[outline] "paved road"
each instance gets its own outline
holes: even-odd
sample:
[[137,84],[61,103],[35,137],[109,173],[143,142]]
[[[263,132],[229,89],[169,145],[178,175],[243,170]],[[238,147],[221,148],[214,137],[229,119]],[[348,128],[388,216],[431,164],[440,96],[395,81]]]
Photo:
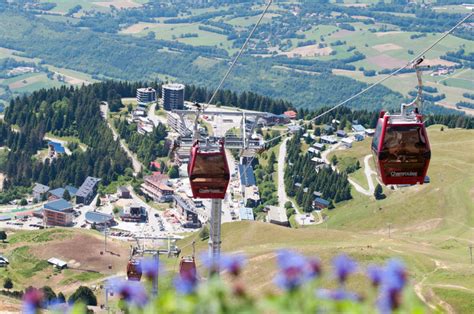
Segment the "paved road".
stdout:
[[160,123],[167,125],[167,121],[166,117],[162,116],[156,115],[156,108],[157,104],[156,102],[151,105],[150,106],[148,110],[148,117],[150,121],[152,121],[155,126],[155,127]]
[[294,202],[289,199],[286,193],[284,183],[284,177],[285,159],[287,151],[287,143],[290,138],[286,138],[286,140],[285,138],[280,146],[279,151],[279,152],[277,168],[278,168],[278,192],[279,206],[284,209],[284,206],[287,201],[291,201],[292,204],[298,214],[300,214],[298,208]]
[[104,101],[105,105],[100,105],[100,109],[106,122],[108,126],[111,130],[113,134],[114,140],[119,140],[120,145],[127,155],[132,161],[133,171],[134,169],[134,175],[137,175],[141,170],[143,166],[136,156],[131,152],[125,142],[119,138],[119,135],[108,119],[108,111],[109,113],[108,105]]
[[369,159],[373,156],[371,155],[366,155],[364,159],[364,172],[369,186],[368,190],[364,188],[350,178],[348,180],[354,187],[358,192],[367,196],[371,196],[374,195],[375,187],[374,188],[374,183],[372,179],[372,174],[376,174],[370,167],[369,163]]

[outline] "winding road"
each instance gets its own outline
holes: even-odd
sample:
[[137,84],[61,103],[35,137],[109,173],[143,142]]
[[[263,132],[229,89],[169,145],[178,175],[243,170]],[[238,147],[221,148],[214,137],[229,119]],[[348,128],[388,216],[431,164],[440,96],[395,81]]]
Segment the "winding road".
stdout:
[[118,132],[115,129],[111,123],[108,118],[108,115],[109,111],[107,102],[102,102],[101,106],[100,104],[100,109],[105,120],[108,126],[111,130],[115,141],[119,141],[120,145],[127,155],[132,161],[132,164],[135,176],[140,172],[143,166],[136,156],[130,151],[124,140],[120,139]]
[[364,188],[357,183],[353,180],[349,178],[348,180],[354,187],[358,192],[367,196],[371,196],[374,195],[375,188],[374,183],[372,178],[372,174],[377,174],[370,168],[369,161],[371,157],[372,159],[372,155],[368,155],[364,157],[364,172],[369,186],[368,190]]

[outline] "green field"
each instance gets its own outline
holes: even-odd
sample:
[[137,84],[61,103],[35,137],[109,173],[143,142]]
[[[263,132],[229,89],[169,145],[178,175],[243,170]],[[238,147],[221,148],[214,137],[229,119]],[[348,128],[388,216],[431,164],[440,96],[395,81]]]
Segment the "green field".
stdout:
[[[244,275],[247,285],[255,293],[264,293],[272,290],[270,282],[276,271],[273,251],[280,248],[291,248],[308,255],[320,256],[327,272],[331,257],[341,252],[346,252],[363,264],[381,261],[394,256],[400,257],[408,264],[412,286],[426,297],[431,295],[427,302],[444,309],[440,301],[447,302],[457,312],[466,313],[470,305],[455,300],[466,300],[474,298],[474,269],[470,263],[468,245],[474,241],[474,154],[466,154],[466,148],[474,146],[474,130],[448,129],[441,133],[439,125],[429,127],[430,141],[432,145],[432,159],[429,171],[432,183],[395,190],[386,190],[387,198],[381,202],[352,191],[354,199],[340,204],[333,211],[324,211],[330,217],[325,224],[295,230],[257,222],[223,224],[223,252],[242,252],[248,255],[249,262]],[[370,153],[368,140],[355,144],[353,149],[335,152],[340,155],[351,155],[358,159]],[[360,278],[354,278],[348,286],[363,292],[367,290],[367,283]],[[199,242],[198,251],[206,250],[207,242]],[[192,239],[183,240],[183,246]],[[388,229],[391,223],[391,233],[389,238]],[[182,253],[189,254],[189,247]]]

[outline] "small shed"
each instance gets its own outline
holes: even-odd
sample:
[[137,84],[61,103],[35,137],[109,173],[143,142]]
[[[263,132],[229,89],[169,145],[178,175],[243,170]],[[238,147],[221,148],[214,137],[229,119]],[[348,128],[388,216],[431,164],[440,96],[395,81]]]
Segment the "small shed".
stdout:
[[347,137],[347,133],[343,130],[338,130],[336,133],[337,137],[339,137],[343,138]]
[[352,147],[353,141],[352,139],[348,138],[343,138],[341,141],[341,142],[345,147],[350,148]]
[[354,139],[355,137],[355,140],[359,142],[359,141],[363,141],[364,139],[364,135],[362,134],[355,134]]
[[353,124],[352,126],[352,130],[355,132],[360,133],[364,133],[366,129],[362,125],[358,124]]
[[324,144],[320,143],[314,143],[313,146],[314,148],[320,151],[323,151],[324,149]]
[[375,132],[375,130],[373,129],[366,129],[365,132],[366,135],[371,137],[374,136]]
[[53,257],[49,259],[48,258],[48,263],[59,269],[62,269],[67,268],[67,264],[66,262],[54,257]]
[[253,222],[254,218],[253,210],[252,208],[244,207],[240,209],[240,219],[243,220],[252,220]]
[[117,193],[119,198],[128,199],[132,198],[131,197],[131,193],[130,191],[127,187],[123,186],[120,186],[119,188],[118,186]]
[[5,256],[1,255],[0,256],[0,267],[6,267],[9,263],[9,261]]

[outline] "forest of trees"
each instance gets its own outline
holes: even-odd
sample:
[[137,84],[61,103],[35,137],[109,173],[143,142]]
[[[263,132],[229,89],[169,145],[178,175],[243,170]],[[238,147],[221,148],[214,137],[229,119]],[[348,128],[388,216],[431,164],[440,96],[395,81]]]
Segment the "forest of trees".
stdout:
[[[347,173],[338,173],[329,167],[325,167],[316,172],[315,167],[315,163],[311,160],[313,156],[308,153],[303,154],[301,151],[301,139],[303,132],[296,134],[288,143],[287,166],[285,173],[285,188],[287,193],[290,197],[294,197],[299,206],[307,212],[313,211],[312,204],[316,196],[314,192],[320,192],[323,198],[331,202],[331,207],[336,203],[342,201],[352,199],[350,185],[348,181]],[[299,182],[299,186],[295,185]]]
[[[1,171],[5,173],[9,179],[5,181],[5,193],[10,193],[9,189],[31,186],[33,182],[38,182],[55,187],[63,186],[69,184],[79,187],[87,176],[93,176],[102,178],[104,184],[108,184],[124,172],[127,167],[131,167],[131,162],[122,151],[117,141],[114,142],[112,133],[100,115],[99,102],[107,97],[107,92],[101,83],[79,88],[66,87],[38,91],[28,96],[17,98],[11,102],[5,113],[5,123],[0,123],[1,142],[10,148],[5,161],[1,165]],[[76,150],[70,156],[64,155],[51,161],[48,159],[44,162],[34,157],[38,151],[46,148],[44,137],[46,132],[58,133],[62,135],[75,136],[88,147],[86,151]],[[11,125],[16,125],[19,129],[18,133],[12,130]]]

